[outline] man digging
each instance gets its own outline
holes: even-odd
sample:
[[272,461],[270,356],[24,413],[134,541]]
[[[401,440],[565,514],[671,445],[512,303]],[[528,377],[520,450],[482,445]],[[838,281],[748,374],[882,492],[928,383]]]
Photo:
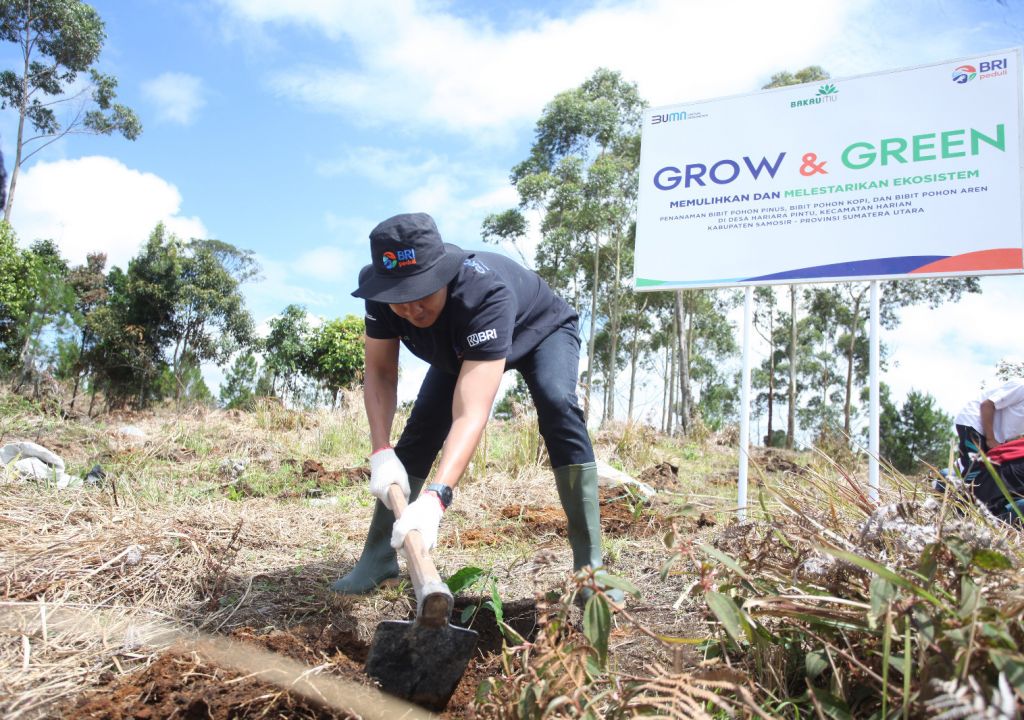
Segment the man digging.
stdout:
[[[330,586],[342,594],[364,594],[399,574],[396,553],[409,531],[418,529],[428,550],[435,546],[441,517],[481,438],[504,371],[518,369],[529,388],[552,465],[559,499],[566,515],[574,568],[602,566],[597,471],[594,452],[575,393],[580,346],[576,313],[537,274],[500,255],[488,252],[469,253],[442,241],[433,219],[425,213],[397,215],[382,222],[370,233],[371,264],[362,269],[354,296],[365,299],[365,403],[372,443],[370,492],[378,498],[362,553],[353,570]],[[395,447],[389,445],[396,407],[400,340],[413,354],[430,364],[407,423]],[[397,523],[387,498],[387,489],[396,483],[411,502]],[[421,492],[435,458],[444,447],[434,480]],[[609,589],[608,594],[619,602],[622,592]]]

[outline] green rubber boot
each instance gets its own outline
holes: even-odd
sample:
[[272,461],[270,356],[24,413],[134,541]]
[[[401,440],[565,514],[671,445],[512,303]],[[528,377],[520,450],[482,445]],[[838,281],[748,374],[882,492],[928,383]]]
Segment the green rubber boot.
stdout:
[[[603,565],[598,488],[598,476],[596,462],[554,468],[554,473],[559,497],[568,522],[568,537],[573,553],[574,571],[586,566],[596,568]],[[617,603],[622,603],[624,595],[619,589],[607,589],[606,594]],[[588,599],[591,593],[585,590],[583,600]]]
[[[334,581],[330,586],[331,590],[342,595],[365,594],[371,592],[385,580],[398,577],[399,569],[395,550],[390,545],[395,515],[380,500],[376,500],[374,511],[362,553],[354,568],[346,575]],[[416,498],[426,480],[409,476],[410,493],[410,502]]]

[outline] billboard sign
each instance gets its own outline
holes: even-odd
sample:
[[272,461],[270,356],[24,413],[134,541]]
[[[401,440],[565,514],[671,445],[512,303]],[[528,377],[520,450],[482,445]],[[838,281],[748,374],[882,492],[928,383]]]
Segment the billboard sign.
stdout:
[[1022,201],[1022,127],[1021,48],[903,70],[787,87],[740,96],[646,110],[642,136],[635,272],[637,290],[1012,273],[1024,272]]

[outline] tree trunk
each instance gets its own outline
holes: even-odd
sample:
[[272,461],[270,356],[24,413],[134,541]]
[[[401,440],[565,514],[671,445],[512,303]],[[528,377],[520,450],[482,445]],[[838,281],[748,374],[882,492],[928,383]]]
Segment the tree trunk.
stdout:
[[591,390],[593,385],[595,369],[596,323],[598,294],[597,290],[599,274],[599,239],[595,234],[594,243],[594,258],[592,292],[590,316],[590,336],[588,342],[588,381],[585,391],[585,422],[589,420],[591,401]]
[[796,381],[797,335],[797,285],[790,285],[791,299],[791,316],[789,358],[789,379],[786,448],[793,449],[795,442]]
[[10,222],[16,185],[21,165],[24,137],[24,128],[28,105],[28,80],[30,69],[31,18],[27,18],[24,32],[23,57],[24,61],[21,82],[21,92],[22,104],[18,107],[19,115],[15,161],[12,168],[4,213],[4,220]]
[[79,353],[79,357],[76,366],[77,366],[72,396],[69,406],[69,412],[73,412],[81,377],[83,371],[80,365],[83,356],[86,343],[86,331],[83,327]]
[[678,314],[673,314],[673,340],[671,346],[671,368],[669,388],[668,429],[667,434],[672,436],[675,430],[676,406],[676,392],[677,384],[676,379],[678,362],[679,332]]
[[674,315],[678,353],[679,409],[679,425],[680,433],[684,435],[689,431],[689,426],[692,415],[690,389],[690,370],[689,363],[691,335],[688,321],[690,314],[688,308],[684,314],[683,291],[677,290],[675,294]]
[[663,379],[663,401],[662,406],[661,429],[664,434],[668,435],[667,419],[670,387],[674,384],[671,363],[671,348],[666,344],[665,351],[665,359]]
[[[773,424],[774,388],[774,375],[775,357],[774,348],[770,344],[769,351],[769,370],[768,387],[767,410],[767,431],[765,444],[768,448],[772,446]],[[772,335],[771,330],[771,324],[769,324],[770,336]]]
[[608,415],[613,421],[615,416],[615,390],[617,370],[617,359],[619,335],[621,328],[621,319],[622,313],[620,292],[621,274],[621,234],[617,232],[615,248],[616,255],[615,270],[615,278],[612,293],[612,302],[610,310],[611,333],[609,373],[608,383],[609,389],[608,393],[609,397]]
[[637,320],[633,326],[633,335],[631,345],[631,356],[630,385],[627,416],[629,422],[633,421],[636,373],[638,360],[639,346],[639,318],[643,313],[646,308],[646,297],[641,305]]
[[851,436],[851,413],[852,391],[854,356],[855,350],[856,330],[859,318],[859,309],[863,296],[863,290],[854,297],[854,306],[850,324],[848,328],[849,334],[849,341],[846,354],[847,364],[844,410],[844,433],[848,441]]

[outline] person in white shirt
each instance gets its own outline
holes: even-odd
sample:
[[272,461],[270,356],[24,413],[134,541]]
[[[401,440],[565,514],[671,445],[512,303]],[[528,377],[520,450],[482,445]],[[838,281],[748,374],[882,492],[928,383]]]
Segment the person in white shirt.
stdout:
[[995,388],[983,391],[979,397],[967,403],[960,411],[954,420],[959,442],[961,476],[966,478],[972,471],[972,466],[977,460],[979,450],[987,454],[993,447],[1024,435],[1024,379],[1013,379]]

